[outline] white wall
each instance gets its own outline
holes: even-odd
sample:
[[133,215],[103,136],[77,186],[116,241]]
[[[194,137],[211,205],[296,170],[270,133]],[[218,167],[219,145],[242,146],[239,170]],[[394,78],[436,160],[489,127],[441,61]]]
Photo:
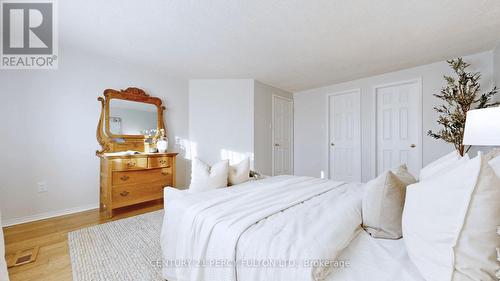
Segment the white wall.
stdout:
[[191,157],[197,156],[203,161],[211,164],[223,159],[231,159],[234,163],[247,155],[253,157],[254,151],[253,140],[253,128],[254,79],[201,79],[189,81],[189,140],[191,144]]
[[272,96],[277,95],[292,99],[293,98],[293,94],[289,92],[255,81],[254,114],[255,112],[254,121],[254,145],[255,155],[254,166],[256,170],[262,174],[268,175],[272,175],[272,151],[273,153],[272,144]]
[[272,171],[272,130],[270,126],[272,121],[272,94],[293,98],[293,94],[270,86],[251,79],[198,79],[189,81],[189,139],[191,143],[191,154],[209,163],[213,163],[222,159],[229,159],[234,163],[246,156],[252,156],[252,167],[261,173],[270,175]]
[[[395,82],[421,78],[423,83],[423,165],[427,164],[442,155],[453,150],[452,146],[441,141],[437,141],[427,136],[426,131],[438,129],[436,122],[438,114],[434,112],[433,107],[439,100],[431,95],[438,92],[445,83],[442,76],[447,73],[453,73],[445,61],[427,65],[334,85],[300,92],[294,94],[295,116],[294,126],[295,174],[319,177],[322,171],[327,174],[327,133],[326,122],[327,118],[326,109],[326,94],[360,88],[361,92],[362,144],[362,177],[365,182],[375,176],[375,154],[373,150],[375,135],[372,119],[374,115],[374,86]],[[493,51],[463,57],[466,61],[472,64],[471,70],[481,72],[483,78],[481,82],[483,90],[489,89],[493,80]]]
[[[0,70],[0,91],[2,99],[0,106],[0,125],[2,154],[0,164],[0,202],[5,225],[16,221],[20,218],[35,218],[98,206],[99,194],[99,160],[95,155],[98,145],[95,135],[100,109],[96,99],[106,88],[123,89],[130,86],[143,87],[150,95],[161,97],[166,106],[165,120],[171,142],[170,150],[181,152],[182,139],[187,139],[188,131],[188,87],[187,80],[170,78],[155,70],[111,60],[75,50],[65,46],[61,46],[59,69],[50,71],[44,70]],[[181,154],[178,158],[177,176],[179,185],[185,185],[186,162]],[[46,181],[48,185],[48,193],[37,193],[37,185],[38,181]]]
[[[493,53],[494,67],[494,78],[495,84],[500,90],[500,44],[494,49]],[[497,98],[497,100],[500,100],[500,98]]]

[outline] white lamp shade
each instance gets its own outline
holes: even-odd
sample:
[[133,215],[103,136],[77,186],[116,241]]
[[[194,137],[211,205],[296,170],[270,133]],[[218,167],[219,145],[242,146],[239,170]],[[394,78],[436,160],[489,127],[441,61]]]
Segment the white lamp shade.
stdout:
[[463,143],[465,145],[490,146],[500,146],[500,107],[495,107],[493,108],[488,108],[468,111],[467,114]]

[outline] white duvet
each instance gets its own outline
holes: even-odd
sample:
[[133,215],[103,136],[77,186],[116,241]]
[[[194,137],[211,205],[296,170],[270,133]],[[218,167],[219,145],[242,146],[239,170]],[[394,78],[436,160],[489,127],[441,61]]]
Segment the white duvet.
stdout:
[[175,194],[166,190],[165,197],[166,209],[161,241],[164,261],[163,275],[167,280],[192,281],[271,280],[275,281],[284,280],[324,280],[334,267],[343,265],[343,261],[336,260],[341,252],[360,231],[362,190],[360,185],[343,183],[306,177],[281,176],[259,181],[250,182],[231,188],[196,194]]

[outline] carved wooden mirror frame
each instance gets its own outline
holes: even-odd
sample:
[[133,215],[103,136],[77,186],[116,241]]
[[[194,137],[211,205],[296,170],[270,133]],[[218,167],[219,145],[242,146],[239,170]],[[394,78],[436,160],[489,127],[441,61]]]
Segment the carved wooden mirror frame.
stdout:
[[[124,139],[125,144],[130,143],[135,144],[144,142],[144,135],[116,135],[110,132],[110,116],[109,112],[110,106],[110,101],[114,99],[126,100],[136,102],[151,104],[157,106],[157,129],[165,129],[163,113],[165,109],[160,98],[150,96],[143,90],[138,88],[130,87],[121,91],[110,89],[106,89],[104,92],[104,97],[98,97],[98,100],[101,104],[101,112],[96,132],[97,140],[103,149],[96,151],[96,155],[100,156],[101,155],[108,152],[113,152],[120,151],[115,144],[117,143],[116,139]],[[128,147],[122,144],[121,147]]]

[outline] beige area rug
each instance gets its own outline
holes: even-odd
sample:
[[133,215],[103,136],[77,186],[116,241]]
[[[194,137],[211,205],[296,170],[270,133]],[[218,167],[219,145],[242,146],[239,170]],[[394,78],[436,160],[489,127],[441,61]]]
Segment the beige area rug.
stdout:
[[68,234],[68,240],[74,281],[157,281],[164,280],[161,276],[161,267],[157,266],[161,262],[160,234],[163,217],[163,210],[137,216],[82,229]]

